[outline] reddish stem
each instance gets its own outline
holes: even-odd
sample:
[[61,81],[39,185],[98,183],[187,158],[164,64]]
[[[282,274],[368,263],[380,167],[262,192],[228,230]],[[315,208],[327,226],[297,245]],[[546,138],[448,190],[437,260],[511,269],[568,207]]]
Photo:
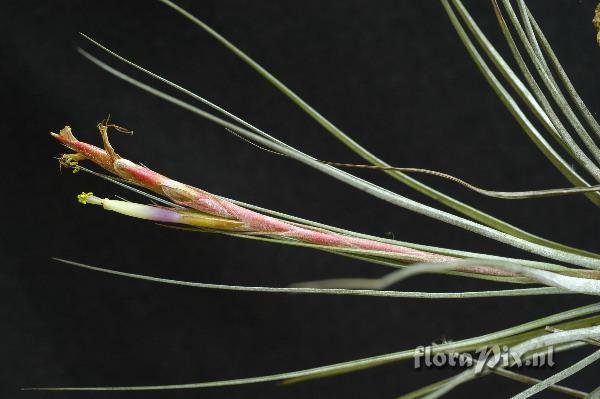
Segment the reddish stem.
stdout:
[[[144,166],[136,164],[116,154],[108,142],[107,125],[98,125],[106,150],[77,140],[68,126],[61,130],[59,134],[51,133],[53,137],[82,156],[94,162],[106,170],[130,182],[167,197],[177,204],[209,214],[232,219],[242,222],[246,231],[286,237],[317,245],[378,251],[401,254],[416,262],[441,263],[458,260],[453,257],[367,239],[358,238],[310,228],[294,224],[247,209],[202,190],[174,180],[160,174]],[[515,274],[484,266],[467,266],[456,269],[461,271],[498,276],[515,276]]]

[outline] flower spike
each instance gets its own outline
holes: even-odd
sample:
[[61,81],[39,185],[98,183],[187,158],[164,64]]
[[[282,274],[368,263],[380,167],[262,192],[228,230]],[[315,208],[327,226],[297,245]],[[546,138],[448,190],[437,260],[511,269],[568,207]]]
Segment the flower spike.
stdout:
[[[51,133],[60,142],[78,153],[77,158],[89,159],[106,170],[131,183],[165,196],[175,203],[185,207],[183,211],[170,208],[157,207],[105,199],[101,200],[93,196],[86,196],[84,200],[88,203],[100,204],[106,209],[134,217],[170,223],[188,224],[193,226],[225,230],[229,231],[233,230],[256,234],[282,237],[312,244],[341,248],[354,248],[366,250],[387,252],[400,255],[410,262],[420,262],[443,263],[455,261],[454,257],[414,249],[373,240],[343,235],[329,231],[317,230],[307,226],[292,223],[256,212],[202,190],[174,180],[158,173],[144,166],[137,164],[118,155],[110,144],[108,137],[108,128],[112,126],[105,121],[98,125],[104,149],[77,140],[68,126],[62,129],[59,134]],[[483,266],[464,266],[456,269],[462,271],[499,276],[515,276],[515,274]]]

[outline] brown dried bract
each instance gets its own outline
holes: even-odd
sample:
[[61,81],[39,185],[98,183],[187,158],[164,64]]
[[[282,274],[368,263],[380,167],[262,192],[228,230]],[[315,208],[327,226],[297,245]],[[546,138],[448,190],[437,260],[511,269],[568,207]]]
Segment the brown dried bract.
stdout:
[[593,25],[595,26],[598,31],[597,36],[597,42],[600,47],[600,2],[596,7],[593,19],[592,20]]

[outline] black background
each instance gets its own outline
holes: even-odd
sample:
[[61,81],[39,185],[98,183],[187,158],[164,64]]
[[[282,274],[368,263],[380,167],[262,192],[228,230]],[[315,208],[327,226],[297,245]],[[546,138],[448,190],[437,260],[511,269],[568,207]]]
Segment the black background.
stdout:
[[[292,145],[322,159],[356,163],[361,161],[212,38],[156,1],[13,1],[3,3],[1,17],[3,174],[4,232],[2,240],[0,386],[6,398],[392,397],[451,375],[448,370],[414,371],[410,361],[348,375],[289,386],[270,384],[191,391],[132,393],[75,393],[19,392],[19,387],[170,384],[254,376],[296,370],[396,351],[445,339],[460,339],[500,329],[591,302],[587,297],[565,296],[457,301],[384,299],[234,293],[162,285],[84,271],[49,260],[53,256],[144,274],[184,280],[249,285],[284,286],[296,281],[343,276],[380,276],[386,268],[311,251],[212,235],[198,235],[163,228],[76,204],[75,195],[82,191],[138,199],[130,193],[85,174],[60,173],[54,157],[64,150],[47,135],[69,123],[80,139],[98,143],[95,124],[110,112],[115,122],[135,130],[134,137],[112,134],[113,143],[121,155],[211,192],[353,230],[420,243],[512,256],[527,256],[517,250],[387,204],[295,162],[257,150],[218,127],[148,95],[104,73],[76,53],[79,46],[122,68],[77,36],[81,30],[142,65],[210,99]],[[437,1],[343,1],[264,2],[222,1],[179,2],[243,49],[364,146],[393,164],[442,170],[482,186],[506,191],[566,186],[566,181],[535,148],[476,70]],[[583,197],[512,202],[483,198],[436,178],[422,178],[426,182],[535,234],[598,252],[598,211]],[[591,21],[594,1],[560,1],[529,2],[570,76],[592,111],[600,106],[597,78],[600,55]],[[397,289],[442,291],[504,288],[499,284],[425,275],[399,284]],[[491,376],[463,386],[448,397],[509,397],[523,386]],[[502,53],[508,55],[488,1],[466,1],[474,16]],[[427,204],[432,201],[375,172],[363,176]],[[597,385],[597,365],[568,380],[570,385],[589,391]],[[590,351],[586,349],[559,356],[559,367],[565,367]]]

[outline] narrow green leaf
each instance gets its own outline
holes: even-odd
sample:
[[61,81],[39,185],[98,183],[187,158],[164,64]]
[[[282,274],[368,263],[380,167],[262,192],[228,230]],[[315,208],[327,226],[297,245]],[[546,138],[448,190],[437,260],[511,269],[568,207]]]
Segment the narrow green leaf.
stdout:
[[278,287],[244,286],[191,282],[161,278],[132,273],[128,273],[57,258],[52,258],[63,263],[86,269],[119,276],[160,283],[199,288],[246,292],[275,293],[337,295],[401,298],[430,299],[462,299],[496,297],[527,296],[558,294],[567,294],[567,291],[550,287],[503,290],[489,291],[459,292],[426,292],[359,289],[326,289],[312,288]]
[[[319,113],[289,88],[241,50],[205,23],[171,1],[167,0],[159,0],[198,26],[213,37],[257,72],[341,142],[358,155],[371,164],[386,167],[391,166],[373,154],[359,144]],[[390,170],[384,172],[392,177],[421,193],[476,221],[510,235],[541,245],[585,256],[599,258],[600,255],[551,241],[525,231],[436,190],[405,174],[397,171]],[[554,166],[566,169],[570,182],[577,186],[586,186],[585,181],[572,171],[569,164],[564,162]],[[600,206],[600,196],[588,195],[596,205]]]
[[[592,154],[596,162],[600,162],[600,150],[591,137],[582,125],[558,87],[558,85],[554,79],[546,64],[539,59],[542,55],[539,49],[537,51],[533,48],[538,45],[528,17],[523,20],[524,29],[516,15],[509,0],[502,0],[509,17],[519,36],[535,68],[554,100],[575,130],[587,148]],[[577,154],[584,161],[596,180],[600,182],[600,168],[585,156],[585,154]],[[527,17],[522,0],[517,1],[523,11],[523,15]]]
[[134,79],[127,75],[111,67],[80,49],[80,53],[101,68],[119,78],[139,88],[182,108],[229,129],[259,144],[286,155],[380,199],[409,210],[496,240],[526,251],[557,260],[588,268],[600,270],[600,260],[548,247],[521,239],[460,217],[414,201],[343,171],[321,162],[291,147],[280,145],[260,135],[240,127]]
[[[287,383],[297,382],[352,372],[412,358],[414,354],[414,349],[402,351],[339,363],[297,371],[246,378],[198,383],[167,385],[137,386],[105,387],[76,387],[44,388],[28,388],[29,390],[112,391],[168,390],[202,388],[239,385],[286,380]],[[573,319],[600,312],[600,303],[596,303],[563,312],[536,320],[517,326],[477,337],[438,345],[433,348],[432,353],[447,351],[460,351],[473,350],[501,339],[550,325],[554,325],[562,321]]]
[[574,374],[598,360],[600,359],[600,350],[598,350],[569,367],[559,372],[522,392],[512,397],[512,399],[526,399],[548,388],[552,385]]
[[571,82],[544,34],[531,12],[527,9],[528,16],[545,53],[549,58],[555,70],[574,103],[575,104],[586,121],[598,137],[600,137],[600,126],[595,118],[584,102]]

